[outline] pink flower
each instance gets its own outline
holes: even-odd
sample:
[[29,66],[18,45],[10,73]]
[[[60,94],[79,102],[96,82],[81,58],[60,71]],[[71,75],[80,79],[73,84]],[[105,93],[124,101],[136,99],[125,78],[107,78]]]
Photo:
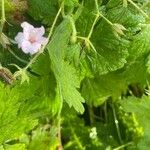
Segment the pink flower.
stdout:
[[19,32],[15,38],[16,43],[17,41],[18,47],[19,48],[21,48],[23,52],[27,54],[28,53],[32,55],[36,53],[40,50],[41,46],[47,44],[48,40],[47,38],[43,37],[43,36],[45,32],[45,30],[43,26],[39,28],[35,28],[35,27],[26,22],[23,22],[21,25],[22,29],[23,27],[23,32]]

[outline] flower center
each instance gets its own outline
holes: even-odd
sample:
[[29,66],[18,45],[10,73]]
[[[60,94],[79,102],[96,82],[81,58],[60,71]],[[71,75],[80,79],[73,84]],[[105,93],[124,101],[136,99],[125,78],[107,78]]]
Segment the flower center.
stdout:
[[29,42],[34,43],[36,42],[36,37],[34,36],[30,36],[29,38]]

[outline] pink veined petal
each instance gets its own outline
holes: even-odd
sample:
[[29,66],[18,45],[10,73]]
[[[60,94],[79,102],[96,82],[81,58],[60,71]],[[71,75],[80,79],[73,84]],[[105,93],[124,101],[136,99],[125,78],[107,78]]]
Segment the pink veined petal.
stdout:
[[20,48],[24,39],[24,36],[22,32],[19,32],[15,38],[15,40],[18,44],[19,49]]
[[30,42],[25,40],[22,42],[22,43],[21,47],[23,52],[27,54],[28,53],[30,53],[31,46],[32,46]]
[[34,40],[35,38],[37,42],[44,34],[45,32],[45,30],[43,26],[39,28],[34,28],[30,33],[30,37],[34,37]]
[[42,25],[40,28],[35,28],[35,29],[38,34],[38,36],[43,36],[45,33],[45,29]]
[[27,40],[29,38],[30,34],[34,29],[34,27],[30,24],[26,22],[23,22],[21,25],[21,26],[23,29],[24,38]]
[[34,29],[31,30],[33,31],[30,31],[29,39],[33,39],[31,38],[35,39],[36,42],[38,39],[38,37],[42,37],[38,35],[40,34],[39,33],[36,29],[35,27]]
[[38,51],[41,47],[41,44],[37,43],[32,44],[28,41],[24,41],[22,44],[22,47],[21,47],[24,53],[27,53],[25,54],[30,53],[32,55],[38,52]]
[[34,28],[34,26],[33,26],[27,22],[23,22],[21,25],[22,28],[29,29],[29,30]]
[[36,43],[31,44],[30,50],[30,54],[32,54],[32,55],[36,53],[40,50],[41,46],[41,44],[40,44],[36,42]]
[[39,43],[43,45],[46,45],[48,42],[48,38],[42,37],[41,36],[38,40],[38,44]]

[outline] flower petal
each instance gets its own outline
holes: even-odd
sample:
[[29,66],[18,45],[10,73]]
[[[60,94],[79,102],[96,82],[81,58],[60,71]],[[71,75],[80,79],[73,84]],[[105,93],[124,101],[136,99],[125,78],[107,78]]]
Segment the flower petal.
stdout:
[[15,40],[18,44],[19,49],[20,48],[24,39],[24,36],[22,32],[19,32],[15,38]]
[[37,37],[35,38],[37,41],[44,35],[45,31],[45,30],[43,26],[39,28],[35,28],[31,31],[30,36],[33,37]]
[[22,48],[23,52],[27,54],[28,53],[30,53],[32,55],[38,52],[38,51],[41,47],[41,44],[37,43],[35,43],[33,44],[28,41],[23,41],[22,46]]
[[30,24],[27,22],[23,22],[21,25],[22,28],[25,29],[33,29],[34,27]]
[[41,46],[42,45],[38,43],[35,43],[31,44],[30,50],[30,54],[34,54],[38,52],[40,50]]
[[21,25],[21,26],[23,29],[24,38],[27,39],[28,39],[31,32],[34,28],[32,25],[26,22],[23,22]]
[[31,43],[28,41],[24,40],[22,43],[21,47],[23,52],[27,54],[27,52],[28,54],[31,48]]
[[48,43],[48,39],[44,37],[40,37],[37,42],[43,45],[46,45]]
[[45,29],[42,25],[40,28],[35,28],[38,33],[39,36],[43,36],[45,33]]

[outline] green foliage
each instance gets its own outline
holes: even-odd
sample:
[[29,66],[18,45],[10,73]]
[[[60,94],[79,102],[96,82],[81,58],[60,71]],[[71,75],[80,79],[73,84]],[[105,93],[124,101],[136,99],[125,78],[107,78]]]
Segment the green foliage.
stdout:
[[[10,11],[14,10],[13,3],[12,4],[11,0],[5,0],[5,11],[8,12],[12,12]],[[0,16],[1,14],[2,8],[1,10],[2,6],[1,8],[2,5],[2,2],[0,2]]]
[[57,5],[58,1],[56,0],[29,0],[28,3],[28,8],[29,6],[28,12],[30,16],[34,18],[34,19],[38,21],[42,21],[44,24],[51,25],[55,16],[55,15],[57,12]]
[[127,83],[124,81],[121,73],[119,74],[115,73],[111,73],[106,75],[101,76],[98,78],[91,79],[87,79],[83,81],[82,92],[82,93],[85,98],[87,103],[89,104],[93,104],[94,106],[98,106],[102,104],[107,98],[112,97],[115,99],[119,97],[122,92],[125,92],[125,89],[127,89]]
[[[26,97],[26,101],[25,104],[24,109],[28,109],[30,111],[34,112],[38,117],[45,116],[51,116],[51,117],[56,115],[59,109],[60,105],[60,101],[56,99],[55,100],[56,92],[55,90],[56,86],[56,81],[53,73],[50,67],[50,62],[48,53],[44,53],[46,54],[40,56],[31,68],[30,75],[30,84],[25,83],[21,86],[20,91],[21,94],[24,90]],[[25,90],[25,89],[29,88],[29,90]],[[44,67],[43,65],[44,62]],[[32,98],[32,102],[31,100]],[[39,104],[40,102],[40,106]]]
[[95,15],[94,17],[94,8],[95,6],[94,1],[86,0],[84,3],[86,4],[83,6],[82,15],[80,15],[78,21],[76,23],[77,30],[80,34],[81,35],[86,37],[88,34],[92,25]]
[[149,130],[150,128],[150,123],[149,119],[150,121],[149,115],[150,111],[149,109],[150,105],[150,101],[149,96],[145,96],[141,99],[139,99],[134,97],[130,97],[127,99],[121,102],[122,107],[123,107],[126,112],[134,113],[136,115],[138,123],[139,123],[141,127],[142,126],[144,131],[143,136],[139,142],[138,141],[137,146],[139,150],[144,149],[142,150],[147,150],[149,147],[148,143],[150,142]]
[[[57,82],[58,89],[60,98],[60,100],[63,99],[68,103],[70,107],[73,106],[78,112],[83,113],[84,109],[82,103],[80,102],[84,102],[84,100],[79,93],[76,88],[79,88],[79,84],[80,85],[78,77],[77,77],[75,69],[64,60],[64,52],[67,47],[68,39],[70,37],[71,33],[71,25],[69,20],[67,18],[56,30],[50,43],[48,46],[48,48],[52,65],[52,69],[54,72]],[[59,44],[58,43],[57,45],[58,41],[60,41]]]
[[37,120],[32,116],[31,116],[27,113],[22,114],[20,109],[21,107],[22,102],[23,102],[21,97],[17,89],[10,89],[10,87],[5,87],[1,82],[0,87],[0,99],[1,103],[0,107],[0,123],[1,121],[0,128],[0,143],[2,143],[6,141],[11,139],[18,138],[23,132],[27,132],[32,129],[37,125]]
[[[57,147],[58,143],[58,139],[56,137],[57,131],[58,130],[53,127],[50,130],[50,132],[46,131],[46,127],[45,125],[45,129],[39,128],[34,131],[33,132],[32,136],[32,140],[30,144],[29,143],[29,148],[27,149],[32,150],[36,149],[39,150],[43,150],[41,149],[48,150],[55,150]],[[38,144],[38,148],[37,146]],[[50,137],[52,138],[49,138]]]
[[141,30],[141,32],[134,37],[133,37],[130,48],[130,52],[129,50],[130,54],[128,60],[129,61],[136,61],[134,60],[143,56],[143,55],[147,55],[149,52],[149,48],[150,48],[149,44],[148,44],[150,40],[149,33],[150,26],[149,25],[145,25]]
[[6,145],[3,147],[7,150],[26,150],[26,148],[25,144],[15,144],[13,145]]
[[98,120],[93,124],[91,126],[85,125],[85,121],[83,118],[76,116],[75,115],[73,111],[67,110],[67,108],[66,106],[64,110],[63,111],[64,115],[64,120],[62,124],[64,128],[62,129],[62,133],[64,141],[64,148],[65,150],[69,150],[73,149],[78,150],[78,149],[83,150],[87,149],[88,150],[101,150],[105,149],[109,146],[111,145],[111,147],[116,147],[118,146],[117,137],[115,136],[116,132],[117,131],[113,129],[115,128],[114,123],[113,117],[111,115],[111,112],[108,112],[110,115],[107,119],[107,124],[103,124],[103,123],[98,121]]
[[[149,133],[150,125],[149,110],[150,104],[148,88],[150,80],[149,76],[150,70],[150,27],[149,20],[150,4],[148,0],[67,0],[25,0],[21,1],[17,0],[12,1],[5,0],[5,11],[1,19],[0,30],[0,65],[10,71],[6,72],[0,67],[0,79],[4,81],[14,76],[13,82],[8,84],[0,82],[0,149],[13,150],[35,150],[51,150],[62,149],[62,147],[67,150],[104,150],[112,149],[116,150],[121,149],[132,150],[148,150],[150,141]],[[43,46],[41,50],[36,54],[31,56],[23,53],[17,46],[13,40],[18,32],[22,30],[19,26],[23,21],[27,21],[38,27],[44,25],[47,36],[48,34],[48,44]],[[0,1],[0,14],[1,16],[2,4]],[[7,40],[11,38],[11,46]],[[12,23],[11,27],[5,20]],[[28,80],[28,82],[19,82]],[[20,69],[18,73],[16,69]],[[11,73],[11,77],[7,72]]]
[[[78,4],[78,0],[65,0],[64,3],[65,5],[70,6],[75,6],[73,5]],[[63,2],[63,1],[62,0],[62,2]]]

